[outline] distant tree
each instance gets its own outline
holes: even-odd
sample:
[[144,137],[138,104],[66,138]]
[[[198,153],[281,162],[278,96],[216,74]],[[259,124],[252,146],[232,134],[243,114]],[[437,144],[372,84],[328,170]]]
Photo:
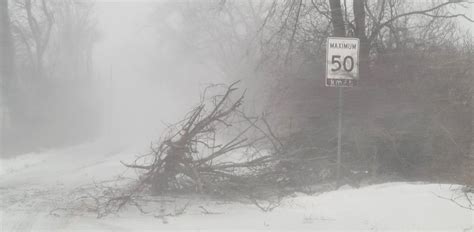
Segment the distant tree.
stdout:
[[14,29],[20,40],[23,43],[29,57],[29,60],[32,64],[34,68],[35,76],[39,79],[44,78],[44,57],[49,43],[54,23],[54,15],[49,4],[48,4],[46,0],[37,1],[27,0],[16,1],[16,5],[18,14],[15,18]]
[[[15,85],[10,97],[11,128],[4,138],[9,140],[8,144],[10,152],[25,152],[41,147],[54,146],[78,142],[95,133],[99,119],[99,104],[96,99],[96,89],[92,82],[92,53],[93,45],[97,40],[97,33],[92,13],[93,5],[89,1],[74,0],[59,0],[55,1],[39,0],[13,0],[8,12],[11,17],[11,30],[14,55],[9,60],[17,64]],[[50,136],[38,136],[47,132]],[[25,138],[18,142],[17,137]],[[75,133],[69,133],[75,129]]]
[[14,60],[15,55],[14,46],[12,38],[11,27],[11,22],[8,9],[8,1],[2,1],[0,4],[0,41],[1,69],[2,93],[6,94],[8,90],[9,84],[12,80],[14,75],[15,69],[15,58]]
[[82,81],[87,82],[92,73],[92,52],[94,44],[97,40],[98,34],[96,27],[96,23],[93,16],[93,9],[94,5],[92,3],[74,0],[64,0],[56,3],[54,7],[56,23],[56,31],[52,47],[56,52],[55,56],[51,58],[55,64],[56,70],[54,70],[55,75],[68,79],[82,79]]
[[0,154],[3,154],[4,142],[5,134],[8,115],[8,110],[10,105],[9,100],[9,93],[11,92],[11,88],[15,73],[15,53],[11,30],[11,22],[9,14],[9,8],[8,1],[0,1],[0,71],[0,92],[1,90],[0,99]]

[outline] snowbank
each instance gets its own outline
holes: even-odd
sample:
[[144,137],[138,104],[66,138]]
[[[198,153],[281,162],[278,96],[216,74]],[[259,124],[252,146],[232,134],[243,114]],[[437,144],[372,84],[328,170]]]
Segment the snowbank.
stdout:
[[[51,209],[58,207],[58,203],[68,199],[68,192],[75,186],[109,178],[125,170],[119,160],[133,160],[138,150],[117,148],[105,148],[92,144],[60,151],[38,154],[30,154],[11,160],[1,162],[0,185],[1,208],[0,219],[2,231],[69,231],[76,230],[99,231],[143,231],[147,230],[162,231],[188,230],[195,231],[243,231],[257,230],[274,231],[356,230],[369,230],[378,231],[392,230],[405,231],[409,230],[468,231],[474,228],[474,212],[460,207],[452,202],[441,197],[450,198],[457,186],[416,183],[390,183],[365,187],[358,189],[347,189],[315,195],[296,194],[281,201],[278,207],[269,212],[264,212],[252,204],[234,202],[214,201],[197,196],[158,198],[156,202],[144,208],[151,213],[143,215],[131,206],[118,214],[97,220],[92,212],[83,212],[79,215],[69,215],[58,211],[54,214],[50,214]],[[172,215],[183,213],[178,216]]]

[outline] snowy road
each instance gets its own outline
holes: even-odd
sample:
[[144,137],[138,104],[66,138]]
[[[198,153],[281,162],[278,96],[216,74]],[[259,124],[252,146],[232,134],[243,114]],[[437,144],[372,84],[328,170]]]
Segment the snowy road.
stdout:
[[[149,214],[144,215],[131,207],[118,214],[99,219],[91,212],[70,215],[60,211],[50,211],[71,200],[70,191],[77,186],[111,178],[125,170],[118,161],[133,158],[137,151],[114,148],[105,148],[92,144],[68,149],[21,156],[13,160],[2,160],[0,165],[1,231],[144,231],[148,230],[161,231],[189,230],[193,231],[252,230],[277,231],[353,230],[376,231],[393,230],[404,231],[408,230],[467,231],[474,231],[474,212],[460,207],[449,201],[439,197],[450,197],[455,186],[417,183],[391,183],[325,193],[313,196],[300,194],[284,199],[280,206],[269,212],[263,212],[254,205],[234,202],[215,201],[195,196],[162,199],[161,203],[157,203],[148,207]],[[183,215],[175,216],[162,216],[168,214],[178,214],[181,210]]]

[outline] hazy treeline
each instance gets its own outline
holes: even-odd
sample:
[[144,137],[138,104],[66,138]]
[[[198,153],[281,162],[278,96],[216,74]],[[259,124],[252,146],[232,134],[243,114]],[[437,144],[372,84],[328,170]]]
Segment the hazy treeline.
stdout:
[[95,86],[93,82],[92,53],[94,44],[98,37],[93,16],[93,5],[85,1],[66,0],[56,1],[34,0],[2,1],[1,11],[2,63],[2,152],[6,154],[35,151],[39,149],[76,143],[96,133],[98,120],[100,119]]
[[[405,178],[417,180],[467,182],[472,181],[473,112],[472,101],[473,79],[473,44],[472,31],[467,30],[473,21],[462,13],[473,4],[465,1],[434,1],[412,2],[396,0],[359,1],[290,0],[286,1],[191,1],[169,2],[167,6],[157,8],[168,13],[159,21],[194,55],[189,57],[212,62],[228,79],[243,79],[254,91],[254,99],[260,102],[259,107],[271,115],[280,135],[294,155],[301,157],[301,162],[288,163],[299,181],[314,181],[322,176],[334,178],[337,138],[337,89],[324,87],[326,40],[329,36],[341,36],[358,37],[361,41],[361,69],[359,87],[344,89],[343,136],[343,165],[347,178],[364,175],[360,178]],[[329,157],[310,163],[308,157]],[[257,104],[252,100],[248,107]]]

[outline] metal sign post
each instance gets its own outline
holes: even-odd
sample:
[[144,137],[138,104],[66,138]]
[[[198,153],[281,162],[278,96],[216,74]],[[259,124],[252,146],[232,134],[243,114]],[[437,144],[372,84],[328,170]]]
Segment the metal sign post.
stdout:
[[337,187],[341,186],[340,185],[342,150],[342,122],[343,100],[343,91],[342,87],[352,87],[356,85],[359,78],[359,51],[360,43],[358,38],[333,37],[329,37],[327,41],[327,48],[326,52],[327,56],[326,69],[325,85],[329,87],[338,87],[338,130],[337,134],[338,138],[337,151],[337,167],[336,171]]
[[342,121],[343,101],[343,89],[339,87],[338,92],[338,130],[337,137],[338,135],[337,152],[337,172],[336,170],[337,187],[340,187],[341,167],[342,139]]

